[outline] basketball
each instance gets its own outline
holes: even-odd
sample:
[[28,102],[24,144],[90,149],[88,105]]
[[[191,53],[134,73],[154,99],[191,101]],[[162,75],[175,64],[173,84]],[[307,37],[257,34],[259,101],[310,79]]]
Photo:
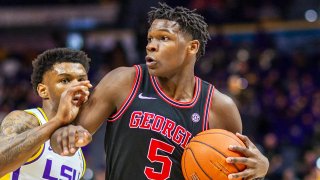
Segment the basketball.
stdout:
[[204,180],[208,179],[227,180],[229,174],[239,172],[245,169],[247,166],[240,164],[230,164],[226,162],[226,157],[240,157],[244,155],[228,150],[229,145],[234,145],[246,147],[244,143],[233,133],[225,130],[219,129],[211,129],[202,132],[193,137],[185,149],[182,158],[181,164],[184,177],[188,180]]

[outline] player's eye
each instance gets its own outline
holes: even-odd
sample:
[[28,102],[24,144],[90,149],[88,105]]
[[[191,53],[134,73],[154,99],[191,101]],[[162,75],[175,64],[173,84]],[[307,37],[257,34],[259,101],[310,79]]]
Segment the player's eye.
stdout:
[[152,39],[153,38],[149,37],[147,39],[148,43],[150,43]]
[[169,37],[167,36],[163,36],[162,35],[161,40],[166,41],[170,40],[169,39]]
[[87,79],[83,78],[79,78],[78,81],[85,81]]
[[69,79],[61,79],[61,81],[60,82],[64,84],[66,84],[70,82]]

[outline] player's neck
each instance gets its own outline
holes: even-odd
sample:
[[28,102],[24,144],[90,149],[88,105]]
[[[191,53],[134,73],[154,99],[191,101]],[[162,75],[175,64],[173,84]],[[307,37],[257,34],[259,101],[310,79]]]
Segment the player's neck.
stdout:
[[195,84],[195,78],[193,73],[191,74],[183,76],[178,76],[171,78],[165,78],[157,77],[157,79],[161,88],[167,96],[177,101],[184,102],[188,102],[192,100],[194,94]]
[[46,101],[43,101],[43,105],[42,108],[48,118],[48,120],[52,119],[55,115],[57,111],[57,109],[52,106],[53,105]]

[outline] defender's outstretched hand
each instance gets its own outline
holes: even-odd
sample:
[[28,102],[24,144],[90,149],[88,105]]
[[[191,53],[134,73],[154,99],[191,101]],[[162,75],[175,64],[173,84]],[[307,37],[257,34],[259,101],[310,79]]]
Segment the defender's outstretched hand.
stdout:
[[90,93],[89,92],[89,88],[93,87],[92,86],[89,81],[82,81],[78,83],[74,85],[73,85],[63,92],[61,95],[59,106],[57,113],[55,116],[61,123],[61,125],[65,125],[70,123],[74,120],[77,115],[79,111],[80,106],[85,102],[86,102]]
[[269,166],[269,161],[250,140],[247,136],[236,133],[237,136],[243,141],[247,148],[246,148],[239,146],[231,146],[230,145],[229,150],[242,153],[242,154],[247,157],[229,157],[225,160],[229,163],[237,163],[246,165],[246,169],[244,171],[237,173],[229,174],[228,178],[230,179],[243,178],[247,180],[257,179],[263,179],[263,178],[267,173]]
[[51,137],[50,141],[51,145],[51,147],[55,153],[59,154],[63,156],[72,156],[77,151],[79,147],[81,147],[85,146],[90,143],[92,139],[92,135],[85,129],[81,126],[67,125],[69,126],[62,127],[55,131]]

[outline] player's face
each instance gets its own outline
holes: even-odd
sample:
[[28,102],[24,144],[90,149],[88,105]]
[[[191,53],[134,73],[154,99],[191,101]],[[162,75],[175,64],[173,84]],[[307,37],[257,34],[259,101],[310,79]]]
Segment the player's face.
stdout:
[[60,101],[60,97],[63,91],[67,89],[69,87],[80,81],[88,80],[88,77],[85,68],[79,63],[64,62],[62,63],[58,63],[53,66],[53,69],[45,73],[43,79],[43,83],[47,88],[48,94],[48,98],[52,104],[52,107],[57,108]]
[[146,47],[147,56],[146,57],[146,64],[151,75],[163,77],[169,77],[180,72],[183,67],[185,63],[188,52],[187,48],[191,39],[190,34],[189,36],[185,33],[180,30],[180,25],[176,22],[163,19],[155,19],[149,29],[147,39],[148,39],[148,43]]

